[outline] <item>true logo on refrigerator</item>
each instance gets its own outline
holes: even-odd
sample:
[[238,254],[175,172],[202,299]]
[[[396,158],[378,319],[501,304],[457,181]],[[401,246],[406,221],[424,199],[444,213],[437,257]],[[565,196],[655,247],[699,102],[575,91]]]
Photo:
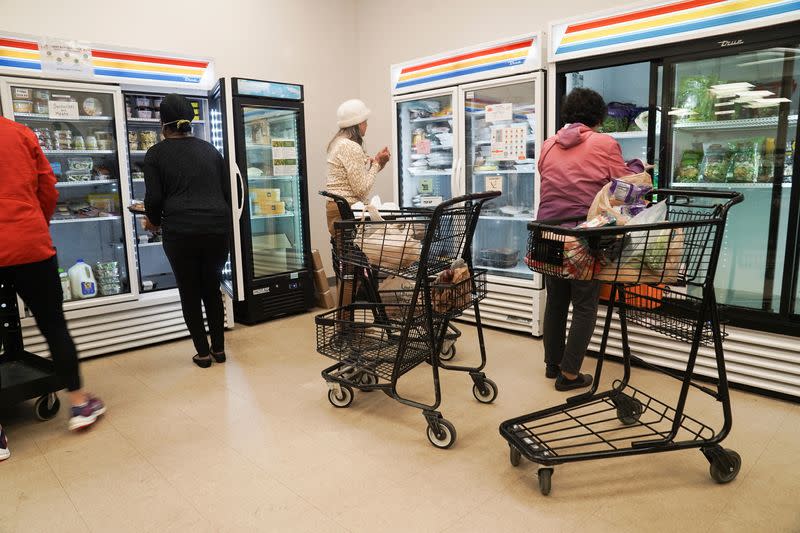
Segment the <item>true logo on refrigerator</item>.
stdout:
[[743,39],[739,39],[737,40],[727,40],[717,41],[721,48],[722,47],[729,47],[744,44],[744,40]]

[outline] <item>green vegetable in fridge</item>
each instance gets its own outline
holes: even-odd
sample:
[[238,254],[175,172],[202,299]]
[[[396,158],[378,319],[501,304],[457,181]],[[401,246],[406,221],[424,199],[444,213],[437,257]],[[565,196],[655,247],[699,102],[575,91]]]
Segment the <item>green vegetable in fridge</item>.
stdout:
[[627,125],[624,119],[615,117],[607,116],[604,120],[601,127],[601,132],[608,133],[626,131]]
[[701,168],[703,176],[705,182],[716,183],[726,182],[730,163],[730,155],[727,146],[717,143],[704,143],[704,158]]
[[760,148],[762,144],[762,139],[752,139],[747,141],[737,141],[731,145],[732,151],[731,176],[728,181],[742,183],[753,183],[756,179],[760,161]]
[[699,182],[700,174],[700,166],[703,156],[702,150],[688,149],[683,152],[676,175],[676,182],[689,183]]
[[715,119],[714,110],[714,96],[710,90],[710,86],[717,83],[717,78],[714,76],[690,76],[680,80],[678,95],[678,102],[680,102],[680,107],[689,113],[684,120],[691,121],[710,121]]

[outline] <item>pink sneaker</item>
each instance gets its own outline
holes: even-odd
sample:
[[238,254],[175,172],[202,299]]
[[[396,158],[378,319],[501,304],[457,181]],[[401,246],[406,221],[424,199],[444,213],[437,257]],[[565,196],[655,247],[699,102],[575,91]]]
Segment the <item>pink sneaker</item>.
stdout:
[[11,454],[8,448],[8,442],[7,437],[1,425],[0,428],[0,461],[3,461],[9,458]]
[[69,421],[69,430],[73,431],[91,426],[106,412],[106,408],[103,402],[99,399],[87,394],[88,401],[84,404],[79,406],[73,406],[71,409],[71,417]]

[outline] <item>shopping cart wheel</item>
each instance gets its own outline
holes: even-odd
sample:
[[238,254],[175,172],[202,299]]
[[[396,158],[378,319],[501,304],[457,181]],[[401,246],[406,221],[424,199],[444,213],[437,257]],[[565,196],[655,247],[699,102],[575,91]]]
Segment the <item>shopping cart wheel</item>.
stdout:
[[729,449],[722,449],[712,454],[710,461],[710,475],[717,483],[724,484],[733,481],[737,476],[741,467],[741,456],[736,452]]
[[60,401],[57,395],[53,393],[53,394],[44,395],[36,400],[34,407],[36,416],[40,420],[45,421],[53,419],[60,409]]
[[542,494],[546,496],[550,494],[551,488],[551,480],[553,472],[553,468],[540,468],[538,471],[538,477],[539,487]]
[[513,445],[509,444],[510,452],[510,461],[512,466],[517,467],[521,462],[521,452],[516,448]]
[[622,424],[627,425],[632,425],[638,422],[645,408],[639,399],[622,394],[614,399],[617,409],[617,417]]
[[353,389],[347,385],[340,385],[337,392],[335,387],[328,390],[328,399],[332,405],[338,408],[346,408],[350,406],[354,398]]
[[[364,372],[361,377],[360,381],[361,385],[368,386],[373,386],[378,384],[378,379],[376,375],[370,373]],[[364,391],[367,392],[371,392],[371,388]]]
[[456,347],[454,342],[445,350],[440,353],[440,360],[446,361],[450,361],[455,357],[456,353]]
[[457,435],[456,430],[452,423],[443,418],[437,419],[438,428],[434,429],[429,425],[427,429],[427,435],[430,442],[436,447],[442,449],[450,448],[454,444]]
[[480,382],[473,385],[473,395],[479,402],[487,404],[492,403],[496,398],[498,394],[498,387],[491,379],[485,378]]

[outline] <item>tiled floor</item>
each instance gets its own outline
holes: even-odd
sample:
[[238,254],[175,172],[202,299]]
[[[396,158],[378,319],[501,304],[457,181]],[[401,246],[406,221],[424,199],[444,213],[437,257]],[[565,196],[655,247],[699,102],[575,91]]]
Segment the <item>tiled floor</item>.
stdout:
[[[107,418],[85,434],[67,434],[64,408],[56,421],[36,422],[27,404],[0,413],[9,435],[13,457],[0,465],[0,532],[145,531],[405,531],[546,531],[704,531],[713,532],[800,531],[800,406],[734,391],[734,429],[726,444],[740,452],[744,462],[739,477],[729,485],[717,485],[709,478],[707,462],[698,450],[572,464],[556,468],[550,497],[539,494],[535,465],[526,461],[516,469],[509,464],[508,448],[496,429],[501,421],[563,400],[542,375],[540,341],[491,330],[486,334],[490,360],[486,373],[500,385],[500,395],[494,405],[479,405],[472,396],[469,376],[455,372],[443,375],[443,414],[456,425],[459,439],[452,450],[435,450],[425,438],[425,422],[419,411],[398,404],[381,393],[359,393],[350,409],[333,409],[319,371],[329,362],[315,353],[312,315],[303,315],[251,328],[239,327],[227,335],[229,362],[204,371],[190,363],[191,344],[183,341],[88,362],[82,366],[88,385],[110,405]],[[632,382],[670,404],[678,393],[675,381],[636,369]],[[700,396],[689,399],[693,414],[712,425],[721,422],[717,403]],[[430,369],[425,365],[410,376],[402,389],[407,393],[430,397]],[[474,330],[466,326],[457,357],[462,361],[477,356]],[[612,365],[604,382],[621,373],[618,365]]]

